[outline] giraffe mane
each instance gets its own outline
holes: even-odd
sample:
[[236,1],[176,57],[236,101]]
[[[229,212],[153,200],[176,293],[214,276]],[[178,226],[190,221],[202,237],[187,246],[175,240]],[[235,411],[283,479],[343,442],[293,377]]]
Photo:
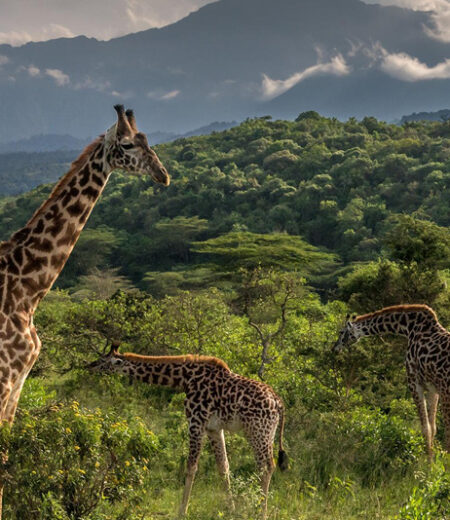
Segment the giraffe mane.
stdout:
[[66,185],[68,179],[71,178],[74,173],[79,171],[93,152],[104,138],[104,135],[102,134],[84,148],[78,158],[73,161],[67,173],[62,176],[54,187],[49,196],[43,203],[34,213],[33,215],[27,223],[27,225],[32,223],[38,214],[46,210],[50,205],[55,197],[57,197],[63,190]]
[[131,353],[124,353],[117,356],[132,361],[140,361],[148,364],[165,363],[171,363],[182,364],[191,363],[208,364],[213,365],[230,370],[227,364],[221,359],[212,356],[190,355],[192,354],[172,356],[147,356]]
[[386,307],[382,309],[375,312],[357,316],[354,322],[358,322],[375,317],[383,315],[390,314],[396,312],[412,312],[416,311],[418,312],[422,311],[430,315],[438,322],[438,318],[434,310],[430,307],[424,304],[405,304],[403,305],[397,305]]

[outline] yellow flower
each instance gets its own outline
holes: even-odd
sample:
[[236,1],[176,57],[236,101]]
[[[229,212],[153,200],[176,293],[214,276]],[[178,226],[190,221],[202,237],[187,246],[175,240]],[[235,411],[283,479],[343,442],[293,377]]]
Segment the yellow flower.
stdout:
[[125,460],[125,464],[128,468],[130,466],[130,462],[127,460],[126,462]]
[[86,473],[85,470],[84,470],[80,468],[78,468],[78,472],[82,474],[85,474]]
[[77,451],[81,450],[80,449],[80,447],[78,446],[74,446],[74,449]]
[[69,434],[72,433],[71,429],[68,427],[66,427],[65,432]]

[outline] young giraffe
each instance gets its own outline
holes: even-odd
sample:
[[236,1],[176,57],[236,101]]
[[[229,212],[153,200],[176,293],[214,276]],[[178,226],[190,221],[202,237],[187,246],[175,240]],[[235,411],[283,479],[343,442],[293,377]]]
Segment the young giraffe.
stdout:
[[[4,421],[12,423],[23,384],[39,353],[41,344],[33,324],[33,315],[38,304],[54,283],[67,260],[92,210],[108,180],[110,173],[117,168],[150,176],[157,182],[167,186],[169,182],[169,175],[155,153],[148,145],[145,135],[138,132],[132,110],[125,112],[122,105],[115,105],[118,121],[105,133],[88,146],[71,166],[67,174],[60,179],[49,197],[34,214],[24,227],[18,231],[6,242],[0,243],[0,423]],[[2,485],[0,481],[0,519],[1,515],[1,497]]]
[[373,313],[358,316],[352,321],[348,321],[341,331],[338,339],[333,348],[337,352],[343,348],[356,342],[362,337],[373,335],[390,334],[398,334],[408,337],[408,346],[406,354],[406,368],[408,385],[417,407],[425,440],[428,457],[431,461],[433,440],[436,433],[436,415],[439,396],[441,397],[441,409],[444,417],[446,450],[450,452],[450,333],[441,326],[435,313],[431,308],[425,305],[401,305],[384,308]]
[[287,457],[283,449],[284,409],[282,401],[269,386],[233,373],[223,361],[215,357],[186,355],[182,356],[142,356],[129,353],[119,354],[117,345],[113,345],[109,354],[101,357],[88,366],[89,370],[123,374],[146,383],[167,386],[181,390],[187,395],[184,403],[186,416],[188,420],[190,441],[185,488],[178,516],[184,516],[187,511],[189,498],[196,473],[205,432],[208,437],[214,452],[218,470],[223,480],[233,509],[230,485],[229,468],[223,430],[234,431],[242,429],[247,437],[254,451],[258,467],[261,473],[261,485],[264,498],[262,515],[265,519],[267,515],[267,498],[271,477],[274,470],[273,453],[273,444],[277,427],[280,420],[278,465],[283,471],[287,466]]

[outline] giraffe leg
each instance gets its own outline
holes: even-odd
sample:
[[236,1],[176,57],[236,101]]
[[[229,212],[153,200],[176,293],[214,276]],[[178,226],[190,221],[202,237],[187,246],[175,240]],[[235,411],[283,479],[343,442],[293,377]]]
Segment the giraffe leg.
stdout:
[[274,425],[267,425],[267,428],[247,428],[246,431],[247,436],[254,451],[257,464],[261,477],[261,487],[263,498],[262,510],[261,515],[263,520],[267,519],[268,493],[271,479],[275,466],[273,455],[273,443],[278,422],[278,417]]
[[441,410],[443,418],[445,430],[445,447],[446,451],[450,453],[450,394],[443,394],[441,400]]
[[229,499],[230,509],[234,511],[235,508],[231,491],[231,487],[229,470],[229,466],[226,449],[224,434],[223,430],[218,431],[208,430],[207,434],[214,452],[216,463],[219,473],[222,478]]
[[[29,344],[31,353],[27,364],[17,378],[13,381],[8,381],[8,387],[9,389],[7,399],[3,401],[3,393],[0,389],[1,416],[1,422],[12,424],[14,420],[19,398],[25,381],[39,354],[41,344],[33,325],[30,331],[30,335],[25,337],[25,341]],[[0,462],[3,467],[6,464],[8,459],[8,453],[0,446]],[[2,517],[2,505],[4,485],[4,479],[0,477],[0,520]]]
[[[7,423],[6,419],[5,414],[7,407],[13,384],[11,380],[5,379],[0,379],[0,428]],[[4,446],[0,446],[0,520],[2,517],[2,505],[4,486],[4,476],[5,466],[7,462],[8,458],[7,448]]]
[[193,484],[198,467],[198,461],[200,456],[204,434],[204,425],[200,425],[197,423],[191,423],[189,429],[190,440],[188,461],[187,464],[187,471],[184,491],[182,500],[179,511],[179,517],[182,517],[186,515],[189,500]]
[[429,462],[431,462],[433,457],[432,440],[432,427],[429,420],[426,400],[423,386],[413,377],[408,377],[408,385],[412,394],[417,407],[421,424],[422,430],[426,445],[426,449]]
[[431,429],[431,442],[433,442],[436,434],[436,418],[439,399],[439,395],[435,389],[429,391],[427,397],[427,401],[428,417]]

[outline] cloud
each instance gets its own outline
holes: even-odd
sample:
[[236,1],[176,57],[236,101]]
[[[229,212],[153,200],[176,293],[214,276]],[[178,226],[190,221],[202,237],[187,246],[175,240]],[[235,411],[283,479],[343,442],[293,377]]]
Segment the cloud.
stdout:
[[58,86],[63,86],[69,84],[70,80],[69,76],[60,70],[58,69],[45,69],[45,74],[53,78]]
[[450,79],[450,59],[447,59],[442,62],[430,67],[425,63],[421,62],[418,58],[409,55],[405,53],[396,53],[390,54],[385,52],[381,62],[380,67],[384,72],[393,77],[404,81],[413,82],[424,80],[443,79]]
[[110,89],[111,85],[110,81],[106,80],[93,79],[87,75],[83,80],[76,83],[73,87],[75,90],[90,89],[96,90],[100,92],[106,92]]
[[186,16],[191,12],[215,0],[110,0],[80,1],[73,8],[73,3],[68,0],[0,0],[0,43],[7,43],[11,45],[18,46],[31,41],[42,41],[62,37],[72,37],[78,35],[83,35],[103,40],[146,29],[168,25]]
[[8,57],[3,55],[0,55],[0,67],[6,64],[10,61]]
[[35,77],[40,75],[40,69],[32,65],[30,65],[27,69],[28,73],[30,76]]
[[297,72],[285,80],[275,80],[264,74],[261,88],[263,100],[269,100],[277,97],[294,87],[294,86],[308,78],[319,75],[326,74],[341,76],[346,75],[350,73],[350,68],[341,54],[338,54],[326,63],[319,63],[306,69],[301,72]]
[[160,99],[163,100],[168,100],[173,99],[179,95],[180,94],[180,90],[174,90],[169,92],[168,92],[162,96],[161,97]]
[[35,41],[41,41],[63,37],[70,38],[75,35],[67,27],[57,24],[50,23],[49,25],[40,27],[39,30],[31,32],[25,31],[18,31],[14,30],[6,32],[0,32],[0,44],[9,44],[13,46],[19,46],[32,40]]
[[447,43],[450,42],[450,3],[446,0],[441,1],[437,2],[433,13],[431,16],[433,24],[433,27],[425,27],[425,31],[427,35],[433,38]]
[[412,9],[416,11],[428,11],[430,15],[432,26],[424,26],[424,30],[429,37],[446,42],[450,42],[450,4],[449,0],[363,0],[367,3],[376,3],[384,5],[395,5],[401,7]]
[[147,93],[147,97],[148,97],[155,100],[161,100],[165,101],[173,99],[177,97],[181,92],[180,90],[174,90],[166,92],[164,92],[160,90],[155,90],[157,91],[150,91]]

